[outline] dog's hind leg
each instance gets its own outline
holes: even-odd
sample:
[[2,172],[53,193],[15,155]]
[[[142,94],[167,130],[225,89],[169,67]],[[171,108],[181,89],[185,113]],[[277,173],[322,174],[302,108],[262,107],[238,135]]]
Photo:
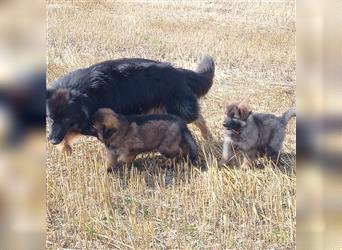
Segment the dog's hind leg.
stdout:
[[167,134],[162,143],[159,145],[158,150],[160,153],[168,158],[173,158],[181,154],[182,152],[182,150],[180,146],[182,142],[182,138],[175,126],[173,128],[172,125],[169,129],[169,134]]
[[192,123],[200,129],[202,137],[205,139],[208,139],[212,137],[212,136],[208,127],[204,118],[200,112],[198,116],[198,118]]
[[80,135],[78,132],[74,131],[69,131],[65,136],[63,140],[60,144],[57,145],[57,148],[62,152],[68,154],[66,155],[71,155],[72,153],[72,149],[71,145],[77,140]]
[[285,130],[281,129],[274,132],[271,140],[265,150],[266,157],[270,158],[272,162],[273,161],[276,165],[278,162],[279,152],[280,152],[284,138],[284,131]]
[[277,151],[270,146],[267,146],[266,149],[266,157],[270,159],[270,160],[276,164],[278,159],[279,153],[279,151]]
[[183,141],[182,141],[180,146],[183,152],[183,154],[189,155],[190,161],[194,164],[197,162],[198,158],[198,149],[196,141],[195,141],[190,132],[191,131],[185,131],[183,137]]

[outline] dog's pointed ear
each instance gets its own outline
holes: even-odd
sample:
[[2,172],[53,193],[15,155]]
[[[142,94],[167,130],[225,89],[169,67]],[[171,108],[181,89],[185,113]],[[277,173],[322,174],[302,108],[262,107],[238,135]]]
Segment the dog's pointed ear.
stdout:
[[234,108],[234,103],[232,102],[225,102],[225,112],[227,115],[231,114]]
[[238,106],[238,110],[241,117],[242,118],[243,118],[247,119],[248,117],[251,113],[251,109],[247,103],[245,102],[240,102]]

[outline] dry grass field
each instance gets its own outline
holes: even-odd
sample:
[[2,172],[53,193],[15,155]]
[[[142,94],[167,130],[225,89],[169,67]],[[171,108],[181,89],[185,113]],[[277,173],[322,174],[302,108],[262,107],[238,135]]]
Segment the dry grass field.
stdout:
[[135,166],[127,166],[122,174],[112,175],[106,173],[104,147],[94,139],[82,138],[75,146],[71,157],[64,155],[51,145],[47,144],[47,249],[295,249],[296,215],[295,184],[296,180],[295,147],[295,119],[289,123],[279,166],[275,167],[264,159],[260,160],[253,169],[217,168],[222,146],[222,124],[224,102],[239,99],[246,99],[256,111],[280,114],[288,108],[295,105],[295,1],[215,1],[68,1],[48,0],[48,83],[69,71],[108,59],[124,57],[142,57],[171,62],[176,66],[194,69],[202,55],[207,54],[215,58],[216,72],[213,86],[208,95],[201,100],[201,108],[213,135],[213,140],[204,141],[195,127],[191,126],[199,145],[201,162],[209,167],[208,171],[189,168],[186,163],[176,163],[153,154],[145,155],[135,161]]

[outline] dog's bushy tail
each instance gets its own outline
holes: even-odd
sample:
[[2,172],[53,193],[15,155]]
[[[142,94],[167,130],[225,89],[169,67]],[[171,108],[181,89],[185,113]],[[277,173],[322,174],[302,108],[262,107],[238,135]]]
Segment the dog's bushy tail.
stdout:
[[281,122],[285,125],[287,125],[288,122],[291,118],[296,116],[296,112],[295,109],[289,109],[288,111],[284,112],[282,116],[279,118],[281,118]]
[[197,67],[196,71],[196,75],[195,79],[191,79],[189,82],[190,87],[198,97],[204,96],[209,90],[213,84],[213,80],[215,71],[215,64],[213,58],[209,56],[204,56],[201,61]]

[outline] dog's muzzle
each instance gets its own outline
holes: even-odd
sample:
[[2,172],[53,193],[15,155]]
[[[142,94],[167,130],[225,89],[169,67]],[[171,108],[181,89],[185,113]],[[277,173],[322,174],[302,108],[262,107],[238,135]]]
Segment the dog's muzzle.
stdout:
[[234,126],[230,123],[223,123],[223,126],[228,130],[236,133],[240,133],[241,131],[241,127],[237,126]]
[[61,139],[54,137],[49,137],[49,142],[54,145],[56,145],[60,143],[61,143],[62,139]]

